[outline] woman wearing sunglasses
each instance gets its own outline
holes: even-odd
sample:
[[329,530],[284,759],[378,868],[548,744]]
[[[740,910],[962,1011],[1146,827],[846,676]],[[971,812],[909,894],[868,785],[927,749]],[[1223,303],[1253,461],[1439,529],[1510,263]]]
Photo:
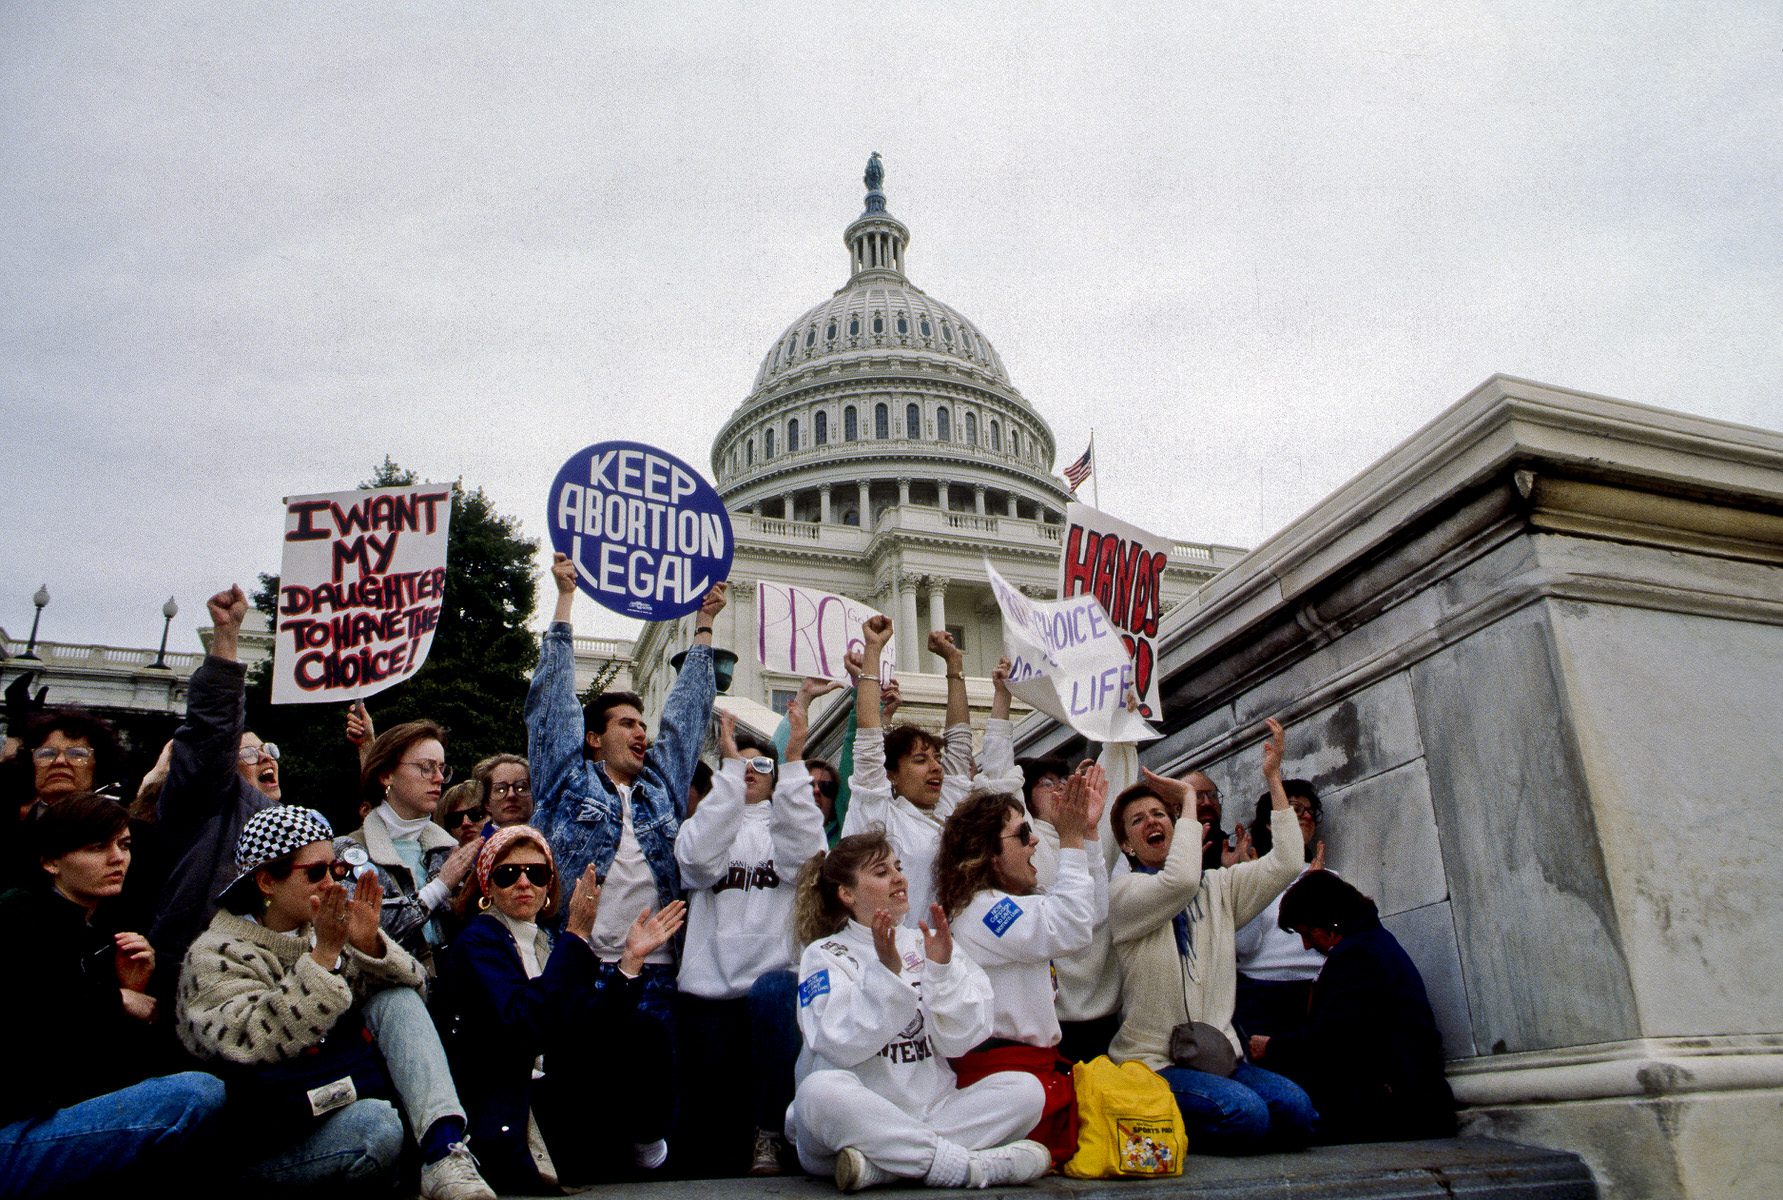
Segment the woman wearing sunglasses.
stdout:
[[[677,900],[655,914],[647,908],[631,922],[617,974],[602,977],[589,944],[601,892],[593,865],[577,880],[568,903],[563,935],[554,942],[537,923],[556,914],[561,891],[553,854],[540,831],[520,824],[499,830],[483,843],[475,868],[481,913],[471,918],[443,957],[439,999],[455,1074],[472,1100],[470,1124],[483,1170],[505,1191],[534,1192],[559,1185],[594,1182],[664,1137],[673,1098],[667,1051],[654,1023],[631,1020],[643,990],[639,981],[646,956],[668,943],[682,924],[685,906]],[[626,1079],[623,1089],[602,1082]]]
[[277,1186],[300,1186],[328,1182],[385,1182],[394,1175],[401,1151],[404,1113],[422,1151],[421,1195],[428,1200],[494,1200],[465,1146],[465,1119],[437,1033],[421,997],[423,969],[379,927],[382,888],[375,872],[365,872],[348,892],[354,865],[336,857],[332,831],[322,814],[293,805],[265,810],[247,821],[237,845],[238,876],[217,900],[221,909],[189,950],[180,978],[177,1030],[188,1052],[224,1068],[243,1106],[259,1115],[250,1128],[265,1140],[248,1148],[250,1178]]
[[1040,842],[1020,797],[1008,793],[973,794],[956,809],[943,829],[935,866],[936,901],[949,915],[957,942],[987,973],[994,999],[990,1036],[952,1064],[962,1087],[999,1071],[1025,1071],[1036,1076],[1048,1093],[1045,1113],[1028,1137],[1047,1146],[1056,1165],[1062,1165],[1076,1151],[1077,1127],[1070,1061],[1058,1055],[1061,1028],[1055,1011],[1052,961],[1081,951],[1090,944],[1096,927],[1106,919],[1106,872],[1102,853],[1085,851],[1086,835],[1098,825],[1105,796],[1105,777],[1094,765],[1070,776],[1051,813],[1059,838],[1057,882],[1047,894],[1039,894],[1035,858]]
[[462,846],[482,838],[487,812],[483,803],[483,785],[474,778],[452,786],[441,797],[436,818],[438,824]]

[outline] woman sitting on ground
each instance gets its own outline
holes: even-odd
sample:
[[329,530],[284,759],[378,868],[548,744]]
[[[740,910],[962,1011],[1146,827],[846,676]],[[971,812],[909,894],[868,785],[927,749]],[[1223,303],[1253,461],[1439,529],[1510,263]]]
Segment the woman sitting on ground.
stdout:
[[1106,920],[1106,889],[1095,882],[1105,870],[1100,850],[1085,852],[1086,833],[1100,820],[1105,791],[1101,772],[1092,766],[1070,776],[1052,812],[1060,840],[1057,881],[1046,895],[1039,894],[1035,860],[1039,841],[1020,799],[1011,794],[975,794],[962,803],[946,823],[935,865],[937,902],[947,912],[958,945],[985,970],[994,994],[991,1036],[951,1064],[963,1086],[996,1071],[1017,1070],[1033,1073],[1048,1091],[1045,1115],[1030,1136],[1048,1146],[1056,1166],[1062,1166],[1076,1150],[1077,1130],[1070,1061],[1058,1055],[1061,1028],[1055,1010],[1052,959],[1078,952],[1090,944],[1096,925]]
[[365,871],[350,894],[340,881],[352,878],[352,865],[335,857],[332,830],[320,813],[291,805],[259,811],[243,828],[235,854],[240,873],[219,898],[221,909],[188,952],[180,978],[178,1033],[193,1056],[223,1065],[267,1144],[250,1153],[250,1177],[290,1187],[342,1181],[386,1182],[395,1175],[404,1124],[389,1101],[364,1095],[394,1095],[418,1136],[422,1159],[421,1194],[424,1200],[494,1200],[465,1145],[465,1119],[439,1039],[420,994],[424,972],[380,927],[381,887],[376,872]]
[[61,796],[25,827],[40,868],[28,887],[0,895],[0,959],[12,964],[13,980],[0,991],[0,1026],[9,1032],[8,1086],[0,1091],[0,1197],[37,1196],[88,1187],[157,1183],[171,1191],[190,1171],[224,1106],[224,1086],[211,1075],[193,1072],[149,1078],[156,1057],[149,1027],[157,1007],[148,991],[155,953],[140,933],[108,931],[101,909],[121,893],[131,857],[127,813],[115,802],[87,791]]
[[[1235,933],[1292,880],[1302,864],[1301,830],[1281,786],[1282,727],[1270,719],[1262,766],[1273,800],[1271,819],[1275,848],[1265,857],[1204,871],[1201,827],[1194,819],[1178,822],[1175,813],[1194,813],[1188,784],[1144,771],[1144,781],[1123,791],[1112,804],[1114,829],[1134,870],[1110,882],[1110,920],[1123,978],[1123,1022],[1109,1052],[1116,1062],[1139,1060],[1164,1076],[1176,1096],[1192,1146],[1219,1154],[1304,1147],[1319,1117],[1307,1094],[1293,1081],[1242,1059],[1243,1050],[1232,1024],[1236,992]],[[1172,1059],[1173,1030],[1197,1021],[1194,1067]]]
[[[665,1135],[673,1085],[662,1065],[668,1050],[648,1041],[656,1025],[629,1020],[640,994],[639,976],[646,956],[668,942],[681,927],[685,905],[677,900],[655,915],[646,909],[633,921],[613,986],[602,986],[589,942],[601,895],[593,865],[578,879],[568,903],[563,935],[552,941],[537,921],[557,915],[560,889],[553,856],[541,832],[519,824],[497,831],[483,844],[476,870],[481,912],[470,919],[443,958],[439,995],[455,1077],[471,1101],[470,1128],[484,1173],[505,1191],[537,1192],[543,1188],[596,1181],[611,1162],[600,1141],[605,1130],[624,1130],[634,1143],[651,1143]],[[602,1085],[599,1081],[616,1073],[630,1081],[624,1090]]]
[[453,773],[445,760],[444,731],[430,720],[401,724],[377,736],[362,758],[361,798],[372,805],[360,828],[336,842],[336,855],[358,868],[368,862],[377,869],[385,896],[382,924],[393,939],[432,973],[434,953],[448,942],[457,924],[450,904],[469,879],[481,847],[477,843],[461,843],[431,820]]
[[1038,1123],[1046,1093],[1035,1076],[1014,1070],[992,1074],[962,1089],[945,1060],[977,1046],[990,1033],[993,996],[984,971],[955,949],[946,917],[937,904],[919,931],[901,925],[908,911],[908,882],[883,832],[843,837],[832,851],[814,856],[800,871],[793,926],[802,950],[797,1016],[805,1044],[789,1128],[802,1166],[813,1174],[833,1173],[845,1193],[898,1179],[919,1179],[934,1187],[983,1187],[1027,1182],[1047,1172],[1052,1156],[1043,1144],[1013,1140]]
[[1302,1083],[1321,1111],[1321,1140],[1339,1142],[1453,1137],[1456,1130],[1454,1099],[1444,1076],[1441,1040],[1419,971],[1393,935],[1382,927],[1374,901],[1330,872],[1311,872],[1291,886],[1280,902],[1279,928],[1297,934],[1307,948],[1325,955],[1325,965],[1314,985],[1307,1020],[1296,1030],[1249,1038],[1252,1058]]

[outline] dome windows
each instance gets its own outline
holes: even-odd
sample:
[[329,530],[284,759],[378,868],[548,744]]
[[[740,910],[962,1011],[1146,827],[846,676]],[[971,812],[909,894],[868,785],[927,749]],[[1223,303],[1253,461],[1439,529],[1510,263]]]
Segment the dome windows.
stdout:
[[921,435],[921,409],[916,403],[907,404],[905,417],[906,437],[911,440],[919,440]]
[[843,437],[845,442],[852,442],[858,440],[859,433],[857,411],[853,404],[844,408],[843,419]]
[[858,315],[851,315],[848,326],[848,333],[850,337],[858,337],[860,332],[860,321]]
[[752,438],[746,444],[745,448],[746,452],[745,460],[746,466],[753,467],[755,458],[755,444]]
[[772,458],[775,453],[775,429],[770,426],[764,430],[763,439],[763,455],[764,461]]
[[1009,433],[1010,453],[1016,456],[1020,456],[1020,435],[1018,430],[1011,426]]
[[907,335],[909,331],[909,326],[908,321],[905,315],[901,313],[896,317],[896,330],[899,335]]
[[975,413],[969,412],[965,416],[966,442],[974,447],[979,444],[979,434],[977,417]]
[[875,334],[883,334],[885,326],[882,314],[875,314],[872,321],[872,332]]
[[944,406],[938,408],[936,414],[936,428],[938,440],[945,442],[952,440],[949,409]]
[[[1002,452],[1002,441],[1000,423],[993,418],[989,425],[990,447],[994,452]],[[768,453],[772,454],[771,441]]]
[[930,322],[925,316],[921,321],[919,326],[921,335],[925,338],[932,337],[933,330]]
[[816,338],[816,327],[812,326],[807,332],[805,340],[805,347],[810,348],[814,345]]
[[826,341],[832,342],[836,339],[838,332],[838,327],[836,322],[832,320],[828,324],[825,335]]
[[953,339],[952,329],[948,322],[944,321],[941,324],[941,328],[943,339],[951,345]]
[[789,420],[787,428],[786,447],[789,454],[798,451],[800,447],[800,427],[798,418],[794,417]]
[[874,424],[875,428],[874,435],[876,439],[885,440],[889,438],[889,413],[888,406],[882,402],[875,405]]
[[828,429],[827,412],[821,410],[815,413],[813,420],[813,446],[822,446],[827,444],[828,438]]

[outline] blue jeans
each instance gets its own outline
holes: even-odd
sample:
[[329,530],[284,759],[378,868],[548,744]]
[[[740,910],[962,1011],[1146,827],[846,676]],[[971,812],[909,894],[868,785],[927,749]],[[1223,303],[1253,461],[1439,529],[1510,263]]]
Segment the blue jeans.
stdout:
[[[223,1110],[224,1084],[209,1074],[188,1072],[155,1078],[63,1108],[46,1117],[16,1121],[0,1127],[0,1197],[35,1197],[112,1179],[126,1173],[165,1172]],[[29,1081],[15,1081],[14,1086],[26,1086]]]
[[361,1013],[383,1056],[402,1109],[418,1141],[423,1138],[436,1121],[449,1116],[463,1120],[465,1116],[436,1026],[418,990],[397,986],[375,992],[363,1002]]
[[251,1181],[297,1189],[342,1182],[365,1183],[393,1181],[402,1150],[403,1126],[396,1109],[385,1100],[363,1099],[328,1115],[310,1134],[287,1148],[274,1153],[253,1164],[246,1173]]
[[1160,1072],[1174,1094],[1183,1117],[1192,1152],[1239,1154],[1303,1148],[1310,1140],[1319,1116],[1306,1092],[1286,1077],[1247,1062],[1240,1062],[1230,1079],[1187,1068],[1169,1067]]

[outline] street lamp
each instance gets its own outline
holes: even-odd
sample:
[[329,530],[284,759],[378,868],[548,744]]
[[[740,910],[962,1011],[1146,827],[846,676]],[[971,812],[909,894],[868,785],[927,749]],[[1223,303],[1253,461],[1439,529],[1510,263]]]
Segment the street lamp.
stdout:
[[32,598],[36,610],[28,643],[27,650],[19,657],[25,659],[37,659],[34,649],[42,612],[49,602],[50,597],[47,588],[47,584],[43,584],[34,594]]
[[179,607],[171,595],[162,607],[162,611],[164,618],[164,628],[159,650],[155,661],[150,664],[151,669],[169,669],[165,659],[166,648],[171,621],[178,615]]

